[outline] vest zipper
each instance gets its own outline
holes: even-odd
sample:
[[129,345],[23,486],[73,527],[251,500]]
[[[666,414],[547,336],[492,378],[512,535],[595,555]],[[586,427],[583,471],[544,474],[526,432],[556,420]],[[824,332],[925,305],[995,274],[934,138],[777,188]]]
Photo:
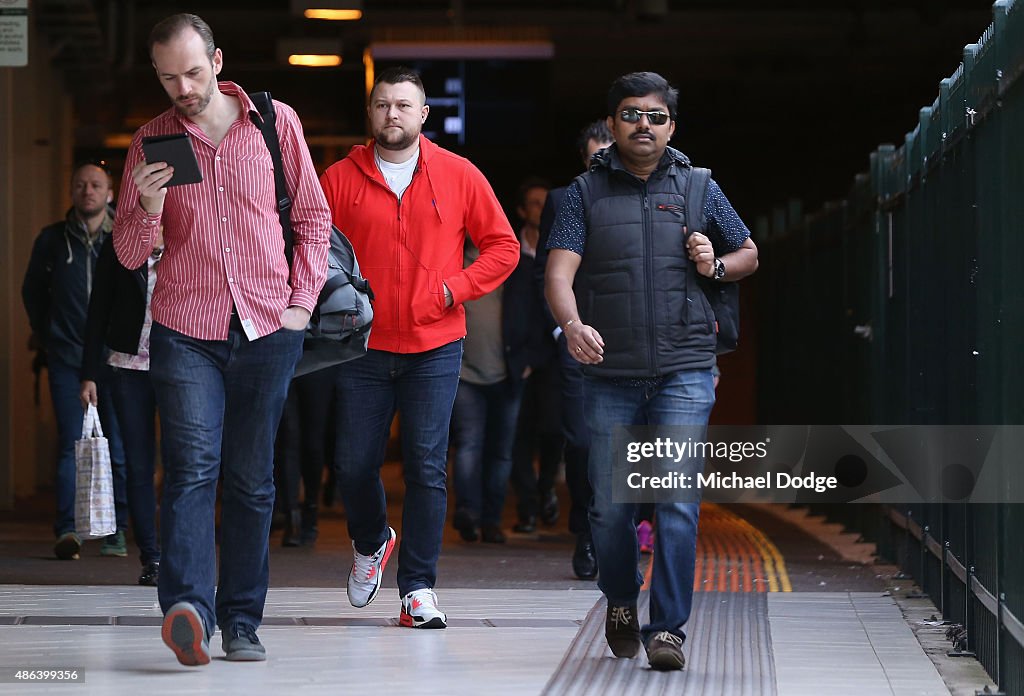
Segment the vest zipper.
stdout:
[[644,262],[645,272],[646,317],[648,329],[648,344],[649,362],[654,371],[654,376],[660,376],[660,368],[658,364],[655,346],[657,333],[655,324],[654,309],[654,297],[655,293],[653,267],[653,233],[651,221],[650,203],[648,195],[648,184],[645,180],[642,186],[643,218],[642,222],[645,244]]

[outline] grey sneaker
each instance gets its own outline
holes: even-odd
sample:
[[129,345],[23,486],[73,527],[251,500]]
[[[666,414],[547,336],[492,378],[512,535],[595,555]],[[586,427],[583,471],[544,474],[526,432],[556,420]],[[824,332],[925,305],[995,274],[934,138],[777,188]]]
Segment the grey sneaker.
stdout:
[[637,653],[641,645],[641,637],[637,614],[637,604],[625,605],[614,605],[609,603],[607,610],[605,633],[607,642],[613,654],[620,658],[633,658]]
[[658,670],[682,670],[685,665],[685,657],[682,651],[683,638],[668,631],[661,631],[650,638],[645,646],[651,668]]
[[187,666],[207,665],[210,661],[210,651],[203,620],[193,605],[187,602],[179,602],[172,606],[165,615],[162,627],[162,637],[164,642],[175,654],[180,663]]
[[226,655],[225,659],[229,661],[266,661],[266,651],[258,639],[255,629],[247,624],[236,624],[227,631],[222,631],[222,647]]

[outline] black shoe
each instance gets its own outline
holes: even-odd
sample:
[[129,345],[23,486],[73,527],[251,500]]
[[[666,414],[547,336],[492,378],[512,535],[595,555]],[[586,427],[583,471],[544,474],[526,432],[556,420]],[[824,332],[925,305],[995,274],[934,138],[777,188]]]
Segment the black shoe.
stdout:
[[651,668],[658,670],[682,670],[685,665],[685,657],[682,651],[683,639],[678,636],[667,631],[662,631],[651,637],[645,646]]
[[78,560],[80,557],[80,551],[82,543],[81,538],[74,532],[67,532],[60,535],[54,546],[54,552],[56,557],[61,560]]
[[501,544],[506,543],[507,537],[499,526],[493,525],[483,525],[481,531],[481,535],[483,542],[490,543],[496,543]]
[[625,658],[633,658],[637,653],[641,645],[641,637],[637,614],[637,604],[623,605],[613,605],[609,602],[607,610],[605,633],[607,642],[612,652],[616,657]]
[[557,523],[559,516],[559,509],[558,498],[553,490],[542,496],[543,500],[541,511],[541,520],[545,525],[552,526]]
[[572,565],[575,575],[582,580],[592,580],[597,577],[598,570],[595,552],[592,539],[589,534],[581,534],[577,536],[575,548],[572,558]]
[[301,545],[301,512],[297,509],[292,509],[286,516],[286,522],[282,538],[282,546],[287,547],[296,547]]
[[464,509],[456,510],[453,520],[453,527],[458,530],[462,539],[468,542],[476,542],[479,538],[479,533],[477,525],[468,511]]
[[301,536],[300,534],[301,545],[314,545],[318,537],[318,508],[316,504],[303,504],[302,509]]
[[513,527],[513,531],[517,533],[528,534],[534,533],[536,530],[536,516],[531,515],[521,519]]
[[138,584],[142,586],[157,586],[158,584],[160,562],[152,562],[144,566],[138,580]]

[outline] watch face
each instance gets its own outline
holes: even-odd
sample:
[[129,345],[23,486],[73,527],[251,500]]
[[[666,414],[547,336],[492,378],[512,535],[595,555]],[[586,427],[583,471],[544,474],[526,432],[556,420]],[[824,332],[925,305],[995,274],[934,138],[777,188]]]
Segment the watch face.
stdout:
[[725,274],[725,268],[724,264],[720,259],[716,258],[714,262],[714,278],[719,279],[723,278]]

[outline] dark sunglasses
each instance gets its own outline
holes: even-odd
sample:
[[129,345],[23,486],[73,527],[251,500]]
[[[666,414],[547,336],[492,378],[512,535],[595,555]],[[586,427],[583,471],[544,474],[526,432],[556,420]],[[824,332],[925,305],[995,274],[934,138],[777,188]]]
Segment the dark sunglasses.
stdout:
[[662,111],[644,111],[634,107],[622,109],[619,113],[621,120],[626,123],[635,123],[639,122],[642,116],[647,116],[648,122],[652,125],[662,126],[669,121],[669,114]]

